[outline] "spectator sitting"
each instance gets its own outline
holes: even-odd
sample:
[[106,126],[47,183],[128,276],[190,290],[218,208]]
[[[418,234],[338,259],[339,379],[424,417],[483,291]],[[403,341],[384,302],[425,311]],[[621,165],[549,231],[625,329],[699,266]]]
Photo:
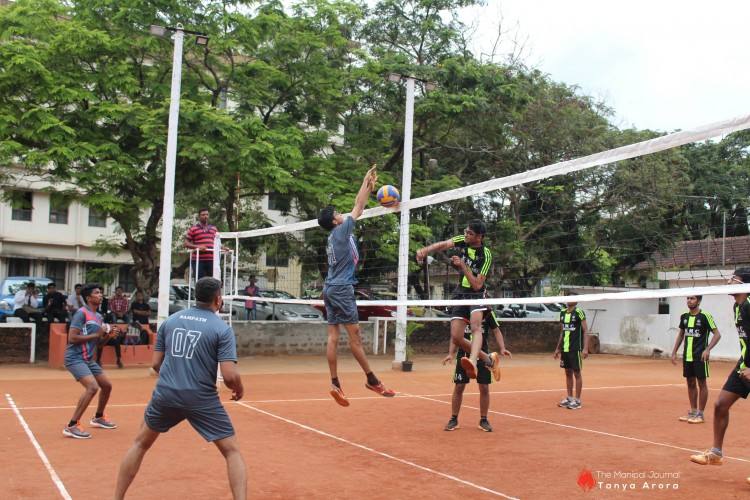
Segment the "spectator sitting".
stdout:
[[109,304],[112,315],[113,323],[130,323],[129,316],[129,300],[123,293],[123,286],[117,286],[115,290],[115,295],[110,299]]
[[60,292],[56,290],[56,285],[53,281],[47,284],[47,293],[43,300],[43,307],[49,323],[56,322],[61,322],[63,323],[67,321],[66,301],[64,295]]
[[29,322],[31,318],[37,324],[41,323],[42,313],[39,307],[38,292],[34,281],[29,281],[24,289],[19,290],[15,295],[14,300],[14,316],[21,318],[25,322]]
[[151,311],[151,307],[145,299],[142,291],[137,291],[135,294],[135,299],[131,305],[131,312],[134,323],[138,325],[148,325],[150,320]]

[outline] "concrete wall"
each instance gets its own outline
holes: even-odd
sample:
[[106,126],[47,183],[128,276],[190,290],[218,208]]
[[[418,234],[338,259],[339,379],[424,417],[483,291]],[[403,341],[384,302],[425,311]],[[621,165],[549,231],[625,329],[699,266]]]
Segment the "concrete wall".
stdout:
[[[322,322],[249,321],[251,322],[232,322],[237,341],[238,356],[292,354],[325,354],[327,341],[327,324]],[[371,354],[374,327],[373,323],[363,322],[360,326],[362,343],[367,354]],[[348,352],[348,336],[342,327],[338,346],[340,352]]]

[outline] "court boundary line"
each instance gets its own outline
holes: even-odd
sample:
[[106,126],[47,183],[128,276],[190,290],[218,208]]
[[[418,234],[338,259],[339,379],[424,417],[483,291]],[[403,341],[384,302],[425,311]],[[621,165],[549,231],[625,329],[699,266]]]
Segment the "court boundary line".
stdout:
[[[679,387],[684,389],[684,384],[673,384],[666,384],[628,385],[614,386],[586,387],[586,390],[639,389],[648,388]],[[252,404],[299,402],[326,402],[331,400],[330,396],[323,398],[307,398],[250,400],[245,402]],[[559,392],[564,389],[556,388],[554,389],[538,389],[503,391],[490,391],[491,395],[536,393],[555,392]],[[61,405],[59,406],[29,406],[19,407],[20,410],[41,410],[74,409],[76,405]],[[404,393],[397,393],[397,397],[407,398],[428,397],[444,397],[451,396],[453,393],[446,393],[415,395]],[[122,403],[120,404],[108,404],[108,408],[145,407],[148,403]],[[348,396],[349,400],[377,400],[382,399],[382,396]],[[465,392],[464,395],[479,395],[479,392]],[[11,410],[11,408],[0,407],[0,411],[5,410]]]
[[14,412],[26,434],[32,444],[58,490],[61,496],[66,500],[73,500],[61,479],[53,467],[27,423],[17,407],[12,397],[9,393],[5,393],[5,397]]
[[[648,440],[640,438],[618,434],[566,424],[555,422],[498,411],[489,409],[489,412],[497,415],[544,424],[585,432],[642,443],[670,448],[688,452],[700,453],[704,450],[698,450],[686,448],[680,446]],[[412,397],[429,401],[437,402],[443,404],[450,405],[452,401],[444,401],[424,396],[413,395]],[[724,455],[723,458],[748,463],[750,463],[750,459],[735,457]],[[476,407],[462,403],[461,407],[479,411],[480,409]]]
[[516,497],[510,496],[503,493],[471,482],[446,473],[441,472],[405,459],[400,458],[364,445],[346,439],[281,416],[255,407],[249,404],[242,402],[237,402],[238,405],[303,429],[368,452],[393,461],[413,467],[422,471],[442,477],[479,490],[486,493],[512,500],[520,500]]

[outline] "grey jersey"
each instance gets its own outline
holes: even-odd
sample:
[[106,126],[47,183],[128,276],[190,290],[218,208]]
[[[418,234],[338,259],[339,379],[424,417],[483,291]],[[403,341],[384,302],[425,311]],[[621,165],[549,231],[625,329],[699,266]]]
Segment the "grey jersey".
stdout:
[[356,284],[355,271],[359,258],[357,246],[353,236],[354,224],[354,220],[351,216],[347,216],[343,223],[333,228],[328,238],[327,246],[328,268],[327,276],[325,283],[329,285],[349,285]]
[[217,364],[222,361],[237,361],[234,330],[210,310],[194,307],[172,314],[159,328],[154,350],[164,352],[164,358],[154,392],[154,398],[168,401],[171,406],[197,408],[214,404],[218,397],[215,384],[217,372]]

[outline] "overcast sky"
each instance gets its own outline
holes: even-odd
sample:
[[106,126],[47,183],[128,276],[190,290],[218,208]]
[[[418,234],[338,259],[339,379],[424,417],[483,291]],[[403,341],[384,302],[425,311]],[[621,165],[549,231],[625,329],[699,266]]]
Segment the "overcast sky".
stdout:
[[487,0],[487,6],[467,9],[461,15],[465,22],[476,25],[475,53],[489,53],[495,40],[501,18],[505,33],[500,51],[509,52],[514,38],[523,45],[522,60],[550,75],[555,80],[579,86],[582,92],[604,100],[616,113],[613,122],[621,128],[632,126],[664,131],[689,128],[749,113],[750,79],[750,2],[739,0],[629,0]]

